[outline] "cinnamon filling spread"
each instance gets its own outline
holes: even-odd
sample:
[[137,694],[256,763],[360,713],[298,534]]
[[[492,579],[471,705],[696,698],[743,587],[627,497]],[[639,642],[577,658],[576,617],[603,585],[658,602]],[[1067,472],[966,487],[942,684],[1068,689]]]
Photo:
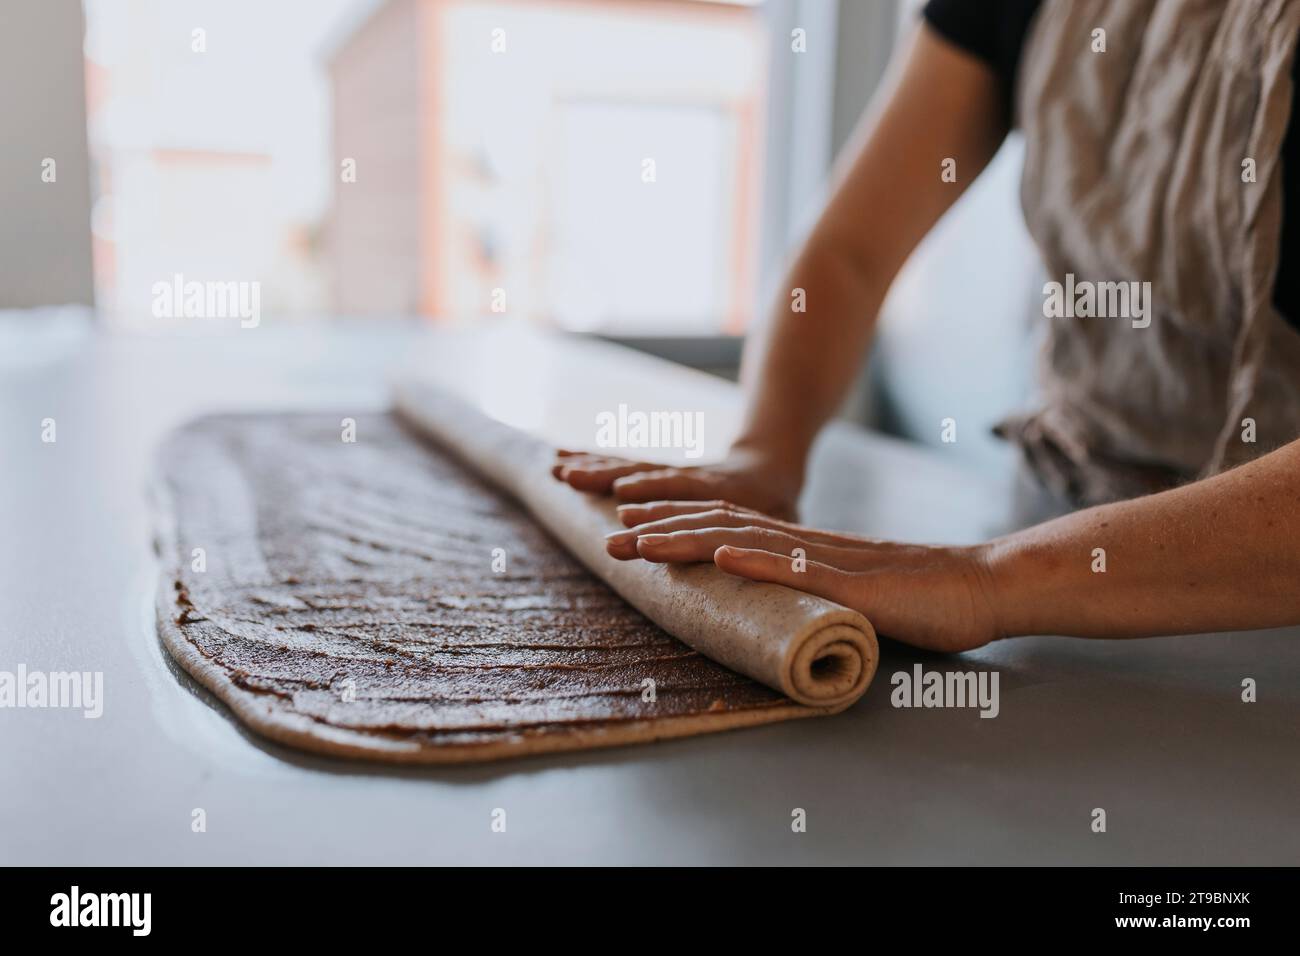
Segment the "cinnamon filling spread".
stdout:
[[563,734],[594,726],[784,706],[784,696],[706,659],[650,622],[562,550],[521,509],[387,415],[357,418],[355,443],[341,440],[340,414],[224,415],[202,420],[175,434],[163,448],[162,473],[173,513],[163,561],[172,581],[162,609],[185,641],[238,688],[268,706],[353,732],[404,738],[429,746],[471,745],[510,736]]

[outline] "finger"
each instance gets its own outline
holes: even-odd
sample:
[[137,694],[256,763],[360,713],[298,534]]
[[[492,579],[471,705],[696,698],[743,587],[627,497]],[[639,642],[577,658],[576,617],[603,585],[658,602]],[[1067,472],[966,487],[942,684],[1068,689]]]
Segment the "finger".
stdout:
[[615,482],[625,476],[657,466],[642,462],[630,462],[618,459],[611,459],[601,462],[576,465],[563,465],[560,470],[560,478],[577,490],[607,494]]
[[673,532],[711,528],[738,528],[749,527],[788,531],[788,527],[776,519],[755,513],[749,513],[722,508],[714,508],[690,513],[678,514],[645,523],[607,535],[607,540],[628,540],[644,534],[668,534]]
[[749,526],[730,528],[709,527],[697,530],[686,530],[663,534],[642,534],[635,539],[636,554],[645,560],[656,563],[683,563],[712,561],[717,548],[727,545],[742,548],[751,548],[789,554],[805,544],[784,533],[764,528]]
[[759,519],[757,515],[749,515],[717,509],[713,509],[692,514],[674,516],[645,524],[627,530],[610,533],[605,538],[608,554],[621,559],[630,559],[638,556],[637,541],[639,537],[647,535],[661,536],[684,531],[732,528],[741,528],[754,525],[752,519]]
[[620,504],[617,509],[618,516],[625,526],[630,527],[679,515],[686,515],[717,510],[729,510],[741,514],[759,514],[749,509],[724,501],[716,500],[658,501],[643,503]]
[[[723,500],[689,501],[658,501],[641,504],[622,504],[617,507],[618,517],[626,527],[637,528],[669,518],[718,511],[728,511],[745,518],[742,523],[783,530],[810,543],[844,549],[843,562],[861,562],[870,558],[851,553],[863,549],[874,549],[884,545],[882,541],[865,537],[824,531],[799,525]],[[828,559],[827,563],[842,567],[841,561]],[[734,522],[718,521],[721,526],[733,526]]]
[[717,510],[729,511],[749,517],[745,523],[782,530],[808,542],[847,550],[874,549],[890,546],[888,542],[866,536],[827,531],[806,526],[724,500],[678,501],[656,501],[639,504],[620,504],[616,510],[624,526],[632,527],[674,516]]
[[629,464],[640,464],[649,467],[663,467],[616,456],[600,453],[557,449],[552,464],[552,473],[558,477],[564,468],[598,468],[613,467]]
[[774,518],[769,526],[746,521],[746,516],[734,515],[709,520],[730,521],[734,526],[720,526],[709,523],[699,515],[670,521],[700,520],[700,527],[660,531],[649,526],[615,534],[613,542],[607,537],[607,552],[616,558],[627,560],[637,557],[656,563],[687,563],[713,560],[717,548],[725,546],[746,549],[756,549],[783,555],[789,561],[798,561],[805,566],[810,560],[845,572],[869,570],[880,563],[878,553],[830,546],[807,540],[780,527]]
[[700,473],[681,469],[661,468],[621,478],[613,483],[612,492],[621,501],[642,503],[646,502],[673,499],[713,499],[717,497],[713,484],[701,477]]
[[855,607],[860,597],[858,581],[855,575],[816,561],[796,562],[786,555],[762,550],[722,546],[714,554],[714,564],[728,573],[757,581],[780,584],[822,597],[848,607]]
[[596,455],[589,453],[558,449],[551,469],[554,477],[561,478],[562,469],[567,466],[574,466],[609,461],[608,456]]

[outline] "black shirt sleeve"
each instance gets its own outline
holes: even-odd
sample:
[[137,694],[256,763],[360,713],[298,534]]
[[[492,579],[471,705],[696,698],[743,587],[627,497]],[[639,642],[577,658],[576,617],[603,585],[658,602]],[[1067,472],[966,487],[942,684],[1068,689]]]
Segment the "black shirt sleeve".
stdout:
[[[923,18],[932,29],[949,42],[986,63],[994,70],[1001,87],[1005,114],[1010,125],[1015,121],[1014,100],[1019,64],[1030,24],[1042,0],[928,0],[922,11]],[[1274,305],[1287,322],[1300,332],[1300,238],[1300,132],[1297,121],[1300,103],[1297,97],[1282,150],[1284,205],[1279,254],[1279,267],[1274,289]],[[1300,56],[1293,63],[1293,81],[1300,90]]]
[[928,0],[921,14],[932,29],[949,42],[988,64],[998,78],[1005,114],[1009,122],[1014,121],[1014,103],[1016,79],[1022,51],[1030,23],[1042,0]]

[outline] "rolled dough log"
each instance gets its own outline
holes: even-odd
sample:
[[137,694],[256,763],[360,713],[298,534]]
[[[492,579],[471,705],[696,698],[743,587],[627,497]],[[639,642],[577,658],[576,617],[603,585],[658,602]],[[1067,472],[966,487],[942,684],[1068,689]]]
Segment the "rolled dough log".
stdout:
[[779,585],[751,581],[726,574],[710,564],[675,566],[612,559],[605,551],[603,535],[621,527],[612,498],[579,493],[549,475],[554,450],[546,443],[495,420],[434,387],[420,382],[403,382],[396,387],[397,413],[471,466],[475,472],[514,497],[584,565],[664,630],[712,659],[782,692],[794,701],[826,713],[844,709],[864,694],[878,663],[878,648],[873,628],[861,614],[827,600]]

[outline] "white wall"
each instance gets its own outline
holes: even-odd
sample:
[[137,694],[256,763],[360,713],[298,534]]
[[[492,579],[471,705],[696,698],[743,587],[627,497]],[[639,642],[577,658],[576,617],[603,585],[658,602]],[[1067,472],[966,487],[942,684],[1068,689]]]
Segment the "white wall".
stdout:
[[[990,428],[1008,413],[1028,403],[1038,345],[1032,315],[1041,313],[1043,279],[1038,255],[1024,225],[1018,198],[1024,143],[1014,134],[980,177],[919,246],[896,280],[880,316],[872,370],[874,391],[884,396],[879,411],[890,430],[930,445],[939,446],[970,463],[1000,472],[1016,460],[1011,446],[990,434]],[[956,443],[943,444],[941,423],[948,417],[956,420]]]
[[[3,27],[0,31],[0,223],[0,308],[72,303],[91,305],[93,298],[90,228],[90,190],[83,71],[83,14],[79,0],[4,0]],[[42,182],[42,162],[53,158],[55,182]]]

